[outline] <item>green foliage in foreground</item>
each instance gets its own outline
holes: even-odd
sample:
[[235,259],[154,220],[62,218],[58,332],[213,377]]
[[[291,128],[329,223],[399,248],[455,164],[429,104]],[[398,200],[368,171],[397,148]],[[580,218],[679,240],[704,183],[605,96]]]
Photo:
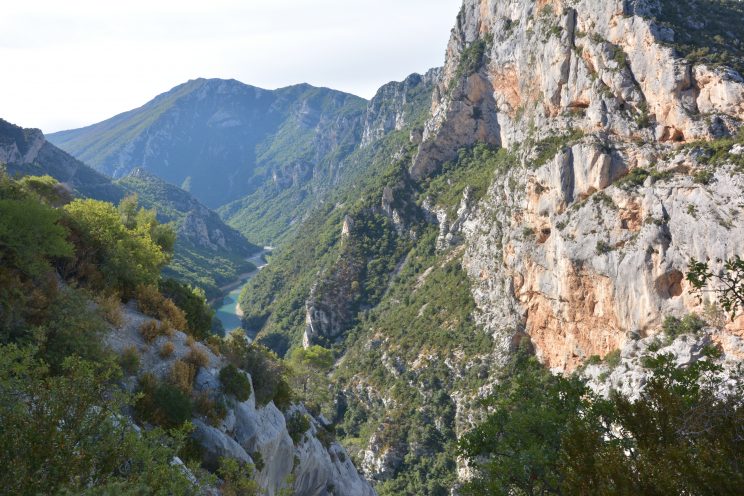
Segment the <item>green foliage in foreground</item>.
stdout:
[[689,264],[687,278],[696,293],[700,295],[707,290],[716,294],[720,302],[722,308],[733,316],[744,307],[744,259],[737,256],[728,260],[717,260],[713,267],[711,262],[702,262],[692,259]]
[[645,359],[651,375],[639,399],[634,402],[615,392],[607,400],[594,396],[579,378],[553,376],[533,358],[520,353],[485,404],[491,412],[486,421],[464,436],[460,441],[459,452],[478,468],[477,477],[465,487],[464,494],[485,495],[537,494],[543,495],[736,494],[744,481],[744,441],[739,430],[744,420],[744,383],[741,370],[726,381],[733,386],[725,387],[722,369],[711,362],[717,351],[708,349],[706,358],[685,368],[678,368],[672,355],[662,355]]
[[198,489],[180,467],[170,463],[183,439],[184,432],[168,435],[160,430],[138,433],[121,413],[122,409],[132,404],[133,398],[118,392],[112,381],[118,377],[117,367],[107,364],[98,364],[72,357],[65,360],[60,375],[51,374],[45,364],[33,356],[35,350],[8,345],[0,347],[0,467],[0,491],[4,494],[195,494]]
[[142,209],[136,211],[136,205],[122,201],[122,206],[118,209],[109,203],[93,200],[82,200],[78,199],[64,207],[68,226],[71,231],[76,248],[77,257],[69,267],[66,274],[86,279],[92,284],[112,289],[125,296],[133,295],[136,287],[140,285],[156,285],[162,269],[169,259],[175,242],[175,233],[166,226],[160,225],[155,219],[155,212]]

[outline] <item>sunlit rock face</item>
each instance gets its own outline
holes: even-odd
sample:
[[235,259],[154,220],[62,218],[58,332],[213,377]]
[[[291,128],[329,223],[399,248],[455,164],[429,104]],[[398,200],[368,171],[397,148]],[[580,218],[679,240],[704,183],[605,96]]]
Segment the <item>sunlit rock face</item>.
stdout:
[[498,173],[485,200],[459,215],[467,248],[463,262],[473,282],[480,322],[498,339],[505,354],[521,332],[529,334],[540,359],[556,371],[573,370],[591,355],[603,355],[625,344],[628,332],[653,333],[665,316],[699,310],[701,302],[690,294],[684,275],[690,258],[726,258],[742,252],[744,237],[741,195],[744,178],[725,161],[711,168],[706,153],[688,144],[734,135],[744,116],[744,80],[732,68],[694,65],[674,53],[674,31],[651,18],[661,12],[658,1],[586,0],[568,1],[528,0],[465,0],[448,47],[447,57],[411,173],[413,177],[426,177],[443,161],[452,159],[459,148],[483,142],[509,149],[518,156],[521,167]]

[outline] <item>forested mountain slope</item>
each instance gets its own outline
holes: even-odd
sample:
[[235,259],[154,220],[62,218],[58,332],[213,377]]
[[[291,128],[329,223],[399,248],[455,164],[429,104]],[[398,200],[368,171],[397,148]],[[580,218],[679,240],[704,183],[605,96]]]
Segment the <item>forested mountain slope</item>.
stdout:
[[[667,317],[706,312],[714,293],[698,298],[685,277],[690,259],[730,259],[744,250],[741,197],[744,139],[739,131],[744,117],[744,80],[736,70],[741,59],[739,26],[724,20],[740,15],[740,2],[685,2],[686,13],[671,2],[488,0],[466,0],[453,31],[444,68],[433,91],[431,113],[422,127],[417,122],[395,143],[395,132],[380,140],[392,146],[376,158],[381,164],[367,188],[338,190],[338,200],[308,218],[275,257],[276,263],[253,281],[243,297],[247,328],[259,331],[259,338],[282,353],[290,346],[321,344],[335,349],[339,360],[332,375],[338,391],[332,411],[341,435],[381,494],[446,494],[462,476],[455,454],[456,439],[482,415],[478,398],[486,395],[518,349],[531,348],[541,362],[555,372],[570,373],[590,361],[608,360],[637,338],[657,335]],[[735,363],[741,356],[741,319],[728,323],[708,314],[723,360]],[[699,50],[704,39],[715,40],[721,55]],[[686,36],[692,23],[705,34],[702,38]]]
[[187,82],[161,95],[139,108],[85,128],[51,134],[49,140],[99,170],[118,179],[136,168],[143,168],[170,183],[181,186],[209,207],[215,208],[252,193],[267,184],[276,184],[283,188],[304,183],[314,176],[322,174],[331,177],[338,162],[352,151],[361,131],[359,120],[366,104],[363,99],[329,89],[300,85],[270,91],[246,85],[235,80],[200,79]]

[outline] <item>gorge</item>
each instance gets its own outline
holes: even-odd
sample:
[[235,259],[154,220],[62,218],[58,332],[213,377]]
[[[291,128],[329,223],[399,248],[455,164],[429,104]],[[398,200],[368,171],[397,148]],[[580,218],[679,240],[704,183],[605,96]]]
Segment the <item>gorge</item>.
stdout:
[[[21,251],[4,257],[0,281],[15,290],[3,293],[2,347],[35,343],[34,354],[68,335],[58,330],[38,342],[26,328],[52,326],[40,309],[69,290],[114,315],[99,333],[123,370],[111,383],[140,397],[125,410],[138,432],[191,425],[178,456],[194,494],[295,494],[301,496],[520,494],[735,494],[744,479],[740,426],[744,418],[744,297],[744,136],[744,3],[734,0],[463,0],[441,67],[384,85],[371,100],[305,84],[267,91],[232,80],[195,78],[137,108],[91,126],[48,135],[0,122],[0,162],[6,163],[0,205],[11,213],[12,202],[39,202],[75,249],[55,248],[29,262]],[[143,246],[163,259],[137,282],[126,277],[137,249],[124,256],[106,243],[119,247]],[[92,213],[79,206],[84,198],[110,203],[95,209],[111,228],[99,240]],[[0,223],[0,246],[12,246],[14,228]],[[0,385],[20,382],[7,365]],[[174,420],[169,407],[177,403],[187,412]]]

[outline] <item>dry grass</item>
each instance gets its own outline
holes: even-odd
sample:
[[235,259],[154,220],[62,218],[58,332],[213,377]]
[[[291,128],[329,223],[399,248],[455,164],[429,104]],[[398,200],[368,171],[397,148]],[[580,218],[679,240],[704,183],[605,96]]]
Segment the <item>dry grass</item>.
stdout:
[[136,347],[132,346],[125,349],[122,353],[119,358],[119,363],[122,368],[127,374],[132,375],[136,373],[139,369],[140,365],[140,354]]
[[159,351],[159,354],[161,358],[166,358],[170,357],[173,353],[175,349],[174,345],[170,340],[162,345]]
[[209,357],[206,351],[196,346],[192,346],[189,353],[184,360],[196,366],[197,368],[202,367],[206,367],[209,363]]
[[135,294],[139,310],[146,315],[168,323],[172,327],[179,330],[186,331],[188,325],[185,314],[173,301],[163,296],[156,287],[141,285],[137,287]]
[[166,336],[171,337],[173,333],[172,329],[165,323],[159,323],[153,319],[140,324],[139,331],[143,338],[148,344],[151,343],[160,336]]
[[198,368],[194,365],[181,360],[176,360],[173,365],[170,374],[170,382],[176,387],[186,394],[191,394],[194,379]]
[[99,309],[105,320],[115,327],[120,328],[124,323],[124,319],[119,296],[116,293],[108,296],[101,296],[97,298],[97,302]]

